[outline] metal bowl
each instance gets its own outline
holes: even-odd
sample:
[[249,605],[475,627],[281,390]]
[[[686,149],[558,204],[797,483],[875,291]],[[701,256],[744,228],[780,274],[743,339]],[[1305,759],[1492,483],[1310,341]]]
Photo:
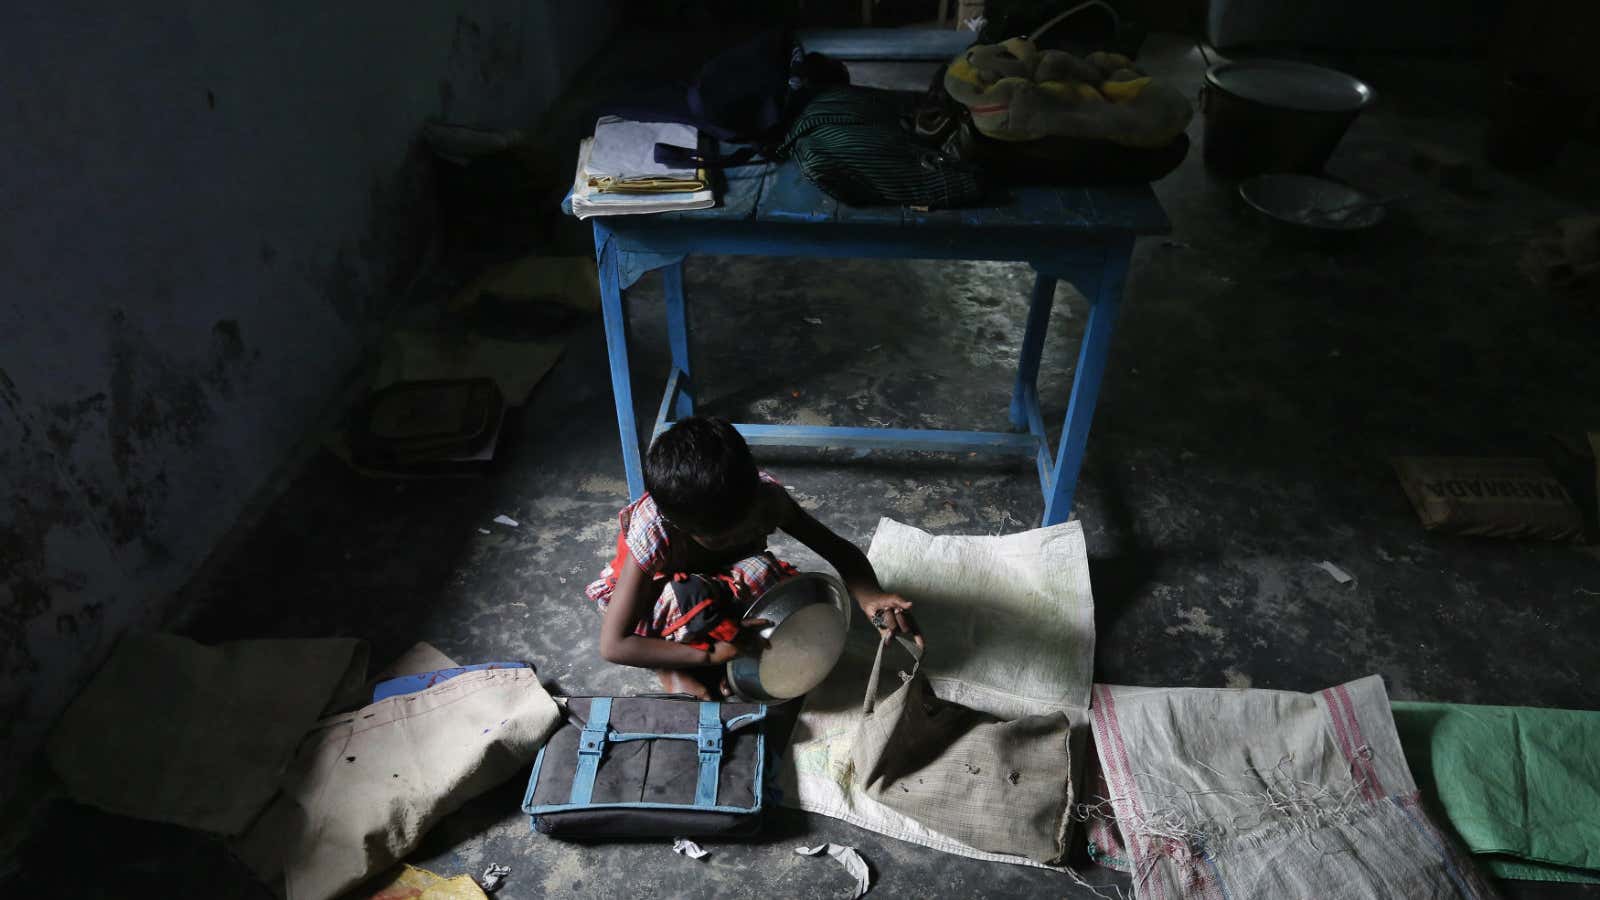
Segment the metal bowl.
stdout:
[[1320,172],[1348,129],[1361,111],[1373,102],[1374,94],[1369,85],[1343,72],[1287,60],[1260,59],[1218,63],[1207,71],[1200,102],[1205,116],[1203,150],[1206,163],[1218,171],[1241,177],[1267,172]]
[[1372,195],[1330,179],[1299,174],[1277,173],[1257,176],[1241,183],[1237,191],[1247,204],[1269,217],[1294,226],[1325,231],[1352,231],[1373,227],[1385,217],[1386,204]]
[[745,619],[758,618],[773,623],[760,633],[771,645],[757,657],[737,657],[726,665],[727,682],[739,699],[755,702],[778,702],[802,696],[823,682],[842,654],[849,627],[851,598],[842,581],[825,573],[803,573],[784,580],[766,592],[745,612]]

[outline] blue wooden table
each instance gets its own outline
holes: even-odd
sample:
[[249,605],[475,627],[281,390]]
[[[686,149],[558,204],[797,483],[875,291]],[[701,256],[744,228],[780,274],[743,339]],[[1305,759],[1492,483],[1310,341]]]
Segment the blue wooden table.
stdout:
[[[1037,273],[1009,409],[1012,432],[737,424],[752,446],[786,446],[1001,453],[1035,458],[1044,501],[1044,525],[1068,519],[1135,238],[1168,231],[1168,219],[1149,187],[1025,188],[1013,191],[1005,206],[925,212],[899,207],[857,208],[838,203],[804,179],[793,161],[729,168],[717,208],[655,215],[592,218],[613,391],[628,487],[633,498],[644,492],[640,449],[630,377],[624,292],[647,271],[662,269],[672,367],[655,422],[654,435],[695,410],[690,320],[682,264],[689,253],[815,257],[1002,260],[1027,261]],[[1037,372],[1058,278],[1073,284],[1091,303],[1059,449],[1052,455],[1040,409]]]
[[845,29],[804,29],[796,32],[796,38],[806,51],[819,53],[834,59],[846,61],[891,61],[898,62],[921,61],[947,62],[970,47],[977,37],[976,32],[960,29],[849,28]]

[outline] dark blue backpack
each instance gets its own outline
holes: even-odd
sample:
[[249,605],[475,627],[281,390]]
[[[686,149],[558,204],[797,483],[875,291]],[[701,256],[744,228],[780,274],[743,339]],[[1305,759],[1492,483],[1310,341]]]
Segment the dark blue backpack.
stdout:
[[772,29],[725,50],[704,63],[691,81],[630,90],[629,97],[606,104],[602,112],[639,121],[673,122],[694,125],[704,137],[751,147],[727,159],[701,155],[698,148],[674,148],[658,144],[657,162],[733,165],[747,160],[780,141],[789,122],[808,99],[814,85],[849,81],[842,65],[815,54],[806,55],[786,29]]

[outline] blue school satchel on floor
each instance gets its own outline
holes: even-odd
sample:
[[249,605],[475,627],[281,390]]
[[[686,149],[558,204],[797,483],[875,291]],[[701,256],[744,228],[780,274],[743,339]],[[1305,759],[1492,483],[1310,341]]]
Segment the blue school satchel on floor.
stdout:
[[770,776],[765,739],[767,707],[761,704],[703,702],[689,699],[641,697],[619,698],[571,698],[563,700],[564,721],[537,756],[522,807],[540,834],[571,838],[749,835],[759,829]]

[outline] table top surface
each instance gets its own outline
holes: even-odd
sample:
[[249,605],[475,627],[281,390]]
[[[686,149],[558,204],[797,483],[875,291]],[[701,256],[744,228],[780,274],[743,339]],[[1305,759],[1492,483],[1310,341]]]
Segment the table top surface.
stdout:
[[735,167],[724,170],[716,208],[647,215],[606,217],[607,226],[619,232],[692,223],[703,227],[723,222],[731,226],[753,223],[769,225],[816,225],[841,224],[878,227],[888,230],[958,227],[964,229],[1021,229],[1028,232],[1075,234],[1081,236],[1108,234],[1146,235],[1168,233],[1171,223],[1148,184],[1077,187],[1021,187],[1011,189],[1003,204],[959,209],[923,211],[901,206],[856,207],[838,202],[806,179],[793,160]]

